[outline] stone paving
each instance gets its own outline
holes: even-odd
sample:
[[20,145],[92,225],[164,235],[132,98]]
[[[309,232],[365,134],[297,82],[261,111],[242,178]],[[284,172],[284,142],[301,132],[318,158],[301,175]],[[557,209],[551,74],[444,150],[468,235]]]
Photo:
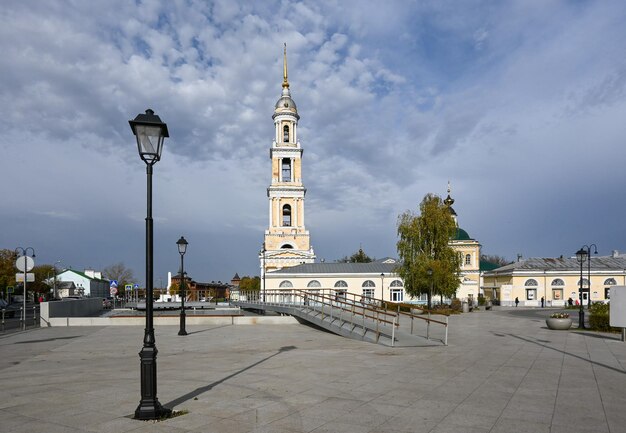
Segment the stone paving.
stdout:
[[541,319],[514,315],[505,309],[465,314],[450,318],[449,346],[393,348],[347,339],[302,325],[187,326],[189,336],[177,336],[178,327],[161,325],[155,329],[158,352],[158,398],[164,406],[189,413],[160,422],[134,420],[131,416],[139,402],[139,355],[143,334],[143,327],[52,327],[0,336],[0,432],[220,432],[369,432],[373,433],[416,432],[530,432],[579,433],[626,432],[626,346],[617,335],[587,331],[549,331]]

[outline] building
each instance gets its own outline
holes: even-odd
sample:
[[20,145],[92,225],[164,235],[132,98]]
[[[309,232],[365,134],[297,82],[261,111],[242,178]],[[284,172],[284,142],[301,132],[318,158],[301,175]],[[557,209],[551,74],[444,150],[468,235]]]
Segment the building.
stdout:
[[[190,278],[185,271],[185,300],[195,302],[209,301],[217,299],[228,299],[230,296],[230,285],[226,283],[211,281],[213,282],[207,283],[197,282]],[[174,284],[180,288],[181,279],[180,272],[176,275],[171,277],[171,284]],[[168,288],[168,295],[172,295],[170,293],[171,285]],[[177,298],[182,294],[178,291],[176,296]],[[163,300],[167,300],[167,295]]]
[[[110,296],[110,280],[102,278],[101,272],[92,270],[84,270],[84,272],[80,272],[72,269],[68,269],[56,275],[57,287],[59,282],[73,282],[75,287],[74,290],[74,295],[89,297],[100,297],[104,298]],[[60,292],[57,292],[58,297]]]
[[[537,258],[521,259],[514,263],[483,273],[483,290],[486,296],[499,301],[501,305],[514,305],[517,297],[520,306],[540,306],[542,297],[546,306],[564,306],[570,298],[575,302],[580,299],[579,295],[581,279],[581,265],[576,258]],[[610,288],[615,285],[626,285],[626,257],[614,251],[611,256],[596,257],[590,256],[590,261],[582,262],[582,301],[586,306],[590,298],[592,302],[607,302],[610,298]]]
[[282,94],[275,105],[273,117],[276,132],[270,148],[271,170],[271,182],[267,190],[269,205],[269,224],[264,236],[263,247],[259,255],[262,273],[306,263],[313,263],[315,259],[314,251],[310,243],[310,235],[305,226],[305,212],[304,203],[306,191],[302,181],[302,156],[303,150],[298,139],[298,122],[300,118],[289,88],[286,47],[284,47]]
[[[404,291],[403,282],[394,271],[398,264],[394,259],[386,259],[369,263],[315,263],[315,256],[305,224],[304,200],[306,191],[302,181],[302,148],[297,135],[299,116],[296,105],[291,96],[288,79],[286,47],[284,48],[282,93],[275,106],[273,115],[275,134],[270,150],[271,168],[271,183],[267,190],[269,202],[269,228],[265,231],[263,247],[259,255],[262,280],[261,290],[280,289],[331,289],[337,292],[350,292],[369,297],[397,302],[426,303],[426,296],[418,299],[408,298]],[[454,200],[450,195],[450,184],[445,202],[458,226],[454,237],[450,241],[451,247],[458,252],[461,260],[461,274],[457,297],[470,300],[477,299],[480,287],[480,244],[458,225],[456,213],[452,207]]]

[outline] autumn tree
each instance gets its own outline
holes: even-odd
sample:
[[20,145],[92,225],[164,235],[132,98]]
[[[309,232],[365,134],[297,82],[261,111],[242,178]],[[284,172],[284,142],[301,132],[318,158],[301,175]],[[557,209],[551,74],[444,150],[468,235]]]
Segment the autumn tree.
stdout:
[[395,270],[403,280],[406,293],[414,297],[424,294],[428,296],[428,309],[432,307],[432,295],[437,294],[447,297],[453,297],[459,285],[460,260],[458,255],[449,244],[450,238],[455,234],[456,224],[448,208],[439,196],[428,193],[420,204],[420,212],[417,216],[412,211],[407,211],[398,217],[398,237],[397,250],[401,262]]
[[260,289],[260,277],[256,276],[254,277],[244,276],[240,281],[239,285],[239,289],[243,291],[259,291]]
[[126,284],[132,284],[135,282],[135,278],[132,269],[128,268],[121,262],[114,264],[110,265],[104,268],[102,272],[103,277],[109,280],[116,280],[118,283],[118,291],[121,297],[124,293]]
[[0,290],[3,294],[6,293],[6,288],[10,286],[15,286],[15,275],[17,271],[15,267],[15,263],[17,256],[13,250],[5,249],[0,249]]

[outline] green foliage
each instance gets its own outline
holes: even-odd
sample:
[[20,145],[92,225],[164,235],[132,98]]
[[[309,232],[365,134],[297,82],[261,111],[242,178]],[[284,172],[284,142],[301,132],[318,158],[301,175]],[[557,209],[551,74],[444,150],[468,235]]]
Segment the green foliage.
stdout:
[[481,254],[480,259],[480,261],[490,263],[492,263],[501,267],[509,264],[513,263],[505,258],[505,257],[497,255],[491,255]]
[[244,276],[240,281],[239,285],[239,289],[243,291],[260,291],[261,281],[260,277],[256,276],[254,277]]
[[481,294],[479,294],[477,299],[479,307],[480,306],[484,306],[486,303],[486,298]]
[[619,332],[622,330],[619,328],[615,328],[610,326],[610,305],[600,302],[596,302],[591,305],[589,312],[590,313],[589,320],[590,329],[603,332]]
[[357,252],[353,254],[349,257],[346,256],[341,259],[338,260],[338,262],[343,263],[369,263],[373,261],[372,257],[371,259],[367,254],[365,254],[361,247]]
[[460,312],[462,309],[462,304],[461,300],[457,298],[453,298],[451,302],[450,308],[454,311],[456,312]]
[[[460,260],[458,255],[449,244],[450,238],[455,234],[456,224],[450,213],[448,208],[438,196],[433,194],[426,194],[420,205],[420,214],[416,215],[408,211],[399,216],[397,249],[401,263],[395,271],[403,278],[405,290],[409,295],[416,297],[422,294],[428,294],[428,304],[430,309],[432,296],[436,294],[446,297],[453,297],[459,285]],[[433,276],[428,275],[430,269]]]
[[15,286],[15,275],[17,271],[15,268],[15,262],[17,257],[14,251],[7,249],[0,249],[0,290],[3,294],[7,286]]

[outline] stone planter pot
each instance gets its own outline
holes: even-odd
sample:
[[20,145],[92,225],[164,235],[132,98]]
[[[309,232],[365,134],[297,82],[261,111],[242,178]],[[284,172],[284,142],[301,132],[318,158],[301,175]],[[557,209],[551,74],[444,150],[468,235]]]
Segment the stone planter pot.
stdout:
[[549,329],[556,330],[569,330],[572,324],[572,319],[570,318],[548,318],[547,320],[546,318],[546,323]]

